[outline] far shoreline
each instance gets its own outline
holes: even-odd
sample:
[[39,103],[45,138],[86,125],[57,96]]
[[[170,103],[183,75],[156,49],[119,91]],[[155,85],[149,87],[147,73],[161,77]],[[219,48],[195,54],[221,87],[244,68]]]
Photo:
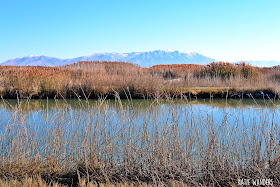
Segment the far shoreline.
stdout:
[[143,99],[166,98],[226,98],[241,99],[245,98],[252,99],[279,99],[280,87],[280,66],[268,68],[261,68],[252,66],[245,63],[233,64],[226,62],[214,62],[207,65],[186,64],[158,65],[147,68],[143,68],[134,64],[125,62],[111,62],[85,61],[69,65],[54,67],[30,66],[0,66],[0,97],[4,99],[22,99],[26,98],[33,99],[73,99],[77,98],[94,99],[102,98],[113,99],[117,98],[124,99]]
[[226,88],[220,87],[222,88],[216,87],[212,88],[206,87],[196,87],[198,88],[193,88],[167,89],[163,89],[159,92],[153,94],[147,95],[142,95],[138,93],[132,93],[128,90],[130,89],[119,92],[115,91],[110,91],[106,93],[89,95],[88,96],[82,95],[78,95],[74,93],[69,97],[58,94],[53,93],[49,95],[44,95],[44,96],[37,94],[32,95],[25,97],[18,96],[17,91],[12,94],[5,94],[5,96],[1,95],[1,99],[74,99],[72,100],[79,99],[123,99],[165,99],[170,98],[183,99],[181,98],[204,99],[208,98],[211,99],[215,98],[234,99],[279,99],[280,97],[279,93],[274,92],[272,88],[263,88],[265,89],[258,88],[254,89],[248,88]]

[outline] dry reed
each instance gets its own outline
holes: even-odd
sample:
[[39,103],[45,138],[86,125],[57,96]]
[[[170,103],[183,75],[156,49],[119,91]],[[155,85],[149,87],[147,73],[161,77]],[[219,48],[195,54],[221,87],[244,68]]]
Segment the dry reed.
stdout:
[[41,110],[30,110],[31,102],[18,100],[17,105],[10,105],[7,101],[0,107],[6,112],[2,114],[0,142],[0,177],[3,184],[12,185],[13,180],[19,181],[30,180],[35,177],[40,177],[35,182],[41,181],[47,185],[56,184],[73,186],[91,184],[163,185],[216,186],[235,186],[239,178],[252,179],[272,179],[275,186],[280,185],[279,122],[278,118],[279,110],[277,106],[247,113],[241,109],[229,114],[226,109],[220,114],[222,121],[215,121],[213,111],[205,112],[203,108],[195,107],[189,102],[189,98],[182,98],[181,102],[184,103],[184,107],[174,104],[175,100],[167,96],[165,101],[156,99],[144,110],[136,108],[130,98],[125,104],[120,98],[119,93],[115,92],[115,100],[112,105],[108,100],[100,99],[93,105],[87,100],[80,100],[78,108],[71,108],[66,99],[61,105],[60,101],[56,101],[55,106],[62,105],[60,109],[46,107]]

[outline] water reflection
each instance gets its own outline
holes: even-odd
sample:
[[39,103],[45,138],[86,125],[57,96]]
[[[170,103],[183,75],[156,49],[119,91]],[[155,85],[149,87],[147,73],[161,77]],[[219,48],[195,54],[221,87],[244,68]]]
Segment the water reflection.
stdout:
[[225,124],[232,125],[241,123],[248,127],[252,126],[252,124],[274,123],[279,124],[279,107],[280,101],[262,100],[227,100],[221,99],[207,100],[203,99],[191,100],[177,100],[124,100],[107,100],[103,101],[99,100],[21,100],[12,100],[0,101],[0,114],[1,118],[0,123],[2,128],[6,124],[14,122],[28,123],[31,126],[43,126],[47,123],[48,125],[60,122],[71,124],[78,124],[111,123],[117,126],[121,123],[132,123],[140,126],[144,123],[153,124],[168,124],[177,123],[180,127],[187,123],[203,124],[207,121],[212,124]]
[[[214,108],[216,107],[221,108],[244,108],[248,107],[261,108],[276,108],[280,104],[280,100],[267,100],[259,99],[255,100],[249,99],[240,100],[232,99],[227,100],[223,99],[211,99],[213,100],[205,99],[200,99],[186,100],[182,99],[170,100],[144,100],[136,99],[132,101],[128,100],[121,100],[121,104],[126,107],[132,107],[135,109],[147,109],[152,106],[160,104],[163,105],[205,105],[210,106]],[[94,108],[102,102],[107,104],[111,107],[119,108],[120,101],[110,100],[105,101],[95,100],[79,100],[75,99],[59,100],[50,99],[32,100],[16,100],[1,100],[0,103],[1,110],[5,106],[5,110],[17,110],[19,106],[23,111],[37,111],[55,108],[62,108],[69,107],[73,109],[84,109],[90,107]]]

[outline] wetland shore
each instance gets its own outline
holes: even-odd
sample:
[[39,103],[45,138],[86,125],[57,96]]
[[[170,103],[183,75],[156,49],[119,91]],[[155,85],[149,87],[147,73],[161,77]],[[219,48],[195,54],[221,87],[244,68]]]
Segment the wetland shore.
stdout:
[[20,66],[0,66],[0,96],[5,99],[30,98],[39,99],[50,98],[48,99],[59,98],[65,99],[78,98],[96,99],[101,98],[113,98],[116,92],[121,99],[148,99],[172,97],[173,98],[187,97],[198,98],[234,98],[238,99],[249,98],[265,98],[278,99],[280,91],[280,67],[264,68],[257,68],[244,63],[236,64],[221,62],[214,62],[208,65],[181,64],[169,65],[159,65],[148,68],[142,68],[134,64],[122,62],[81,62],[70,65],[56,67]]

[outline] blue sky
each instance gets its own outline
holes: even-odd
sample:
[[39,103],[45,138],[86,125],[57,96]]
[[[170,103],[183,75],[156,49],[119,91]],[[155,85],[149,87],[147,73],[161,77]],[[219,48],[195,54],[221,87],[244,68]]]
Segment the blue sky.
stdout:
[[195,51],[215,59],[228,61],[243,60],[280,60],[280,0],[137,0],[39,0],[0,0],[0,62],[13,58],[31,55],[44,55],[62,58],[69,58],[87,55],[96,52],[120,52],[149,51],[159,49],[171,49],[183,51]]

